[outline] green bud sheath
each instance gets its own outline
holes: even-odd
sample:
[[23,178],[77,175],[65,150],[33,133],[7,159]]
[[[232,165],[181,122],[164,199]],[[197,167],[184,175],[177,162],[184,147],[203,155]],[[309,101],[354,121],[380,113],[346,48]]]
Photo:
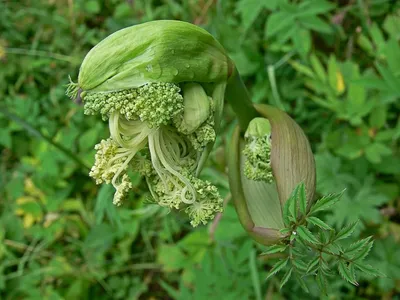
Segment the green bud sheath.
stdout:
[[269,120],[265,118],[256,117],[258,118],[255,118],[250,122],[248,127],[245,133],[245,137],[250,136],[263,137],[263,136],[271,134],[271,126]]
[[207,120],[210,114],[210,100],[207,95],[205,91],[201,85],[197,83],[186,83],[183,87],[183,93],[184,105],[183,118],[180,130],[188,134],[193,132],[203,123]]
[[316,171],[314,157],[310,145],[306,136],[300,127],[289,115],[275,107],[267,105],[254,105],[259,113],[270,121],[272,129],[272,143],[271,160],[273,172],[277,186],[280,201],[283,206],[286,201],[290,196],[295,187],[300,183],[304,182],[307,192],[307,198],[309,205],[312,203],[316,186]]
[[[266,245],[277,244],[283,237],[278,230],[284,228],[282,217],[282,208],[294,188],[302,181],[306,184],[308,203],[312,203],[315,190],[315,164],[311,149],[305,134],[295,121],[282,111],[269,105],[255,105],[256,109],[261,116],[268,119],[271,125],[271,137],[272,141],[271,156],[272,171],[275,179],[272,183],[252,181],[246,178],[243,171],[244,161],[244,156],[242,152],[245,143],[238,128],[234,131],[228,155],[229,180],[235,207],[242,225],[257,242]],[[256,131],[262,131],[266,129],[260,128]]]
[[220,44],[205,30],[192,24],[179,21],[164,20],[149,22],[119,30],[96,45],[86,56],[81,66],[77,85],[84,91],[111,91],[139,87],[150,82],[162,82],[177,83],[189,81],[194,82],[220,82],[228,79],[234,68],[233,64]]

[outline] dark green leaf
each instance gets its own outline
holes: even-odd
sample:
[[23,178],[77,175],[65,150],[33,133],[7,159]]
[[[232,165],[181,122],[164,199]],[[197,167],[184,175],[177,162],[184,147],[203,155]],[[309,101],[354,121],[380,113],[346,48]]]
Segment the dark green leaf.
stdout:
[[310,55],[310,62],[312,67],[315,72],[315,73],[322,82],[326,82],[327,78],[327,76],[324,68],[321,62],[315,54],[314,53]]
[[282,289],[282,287],[286,284],[290,277],[291,277],[293,268],[291,268],[288,270],[287,271],[283,277],[280,284],[280,289]]
[[288,200],[286,202],[283,208],[283,219],[286,226],[289,226],[291,222],[291,218],[292,219],[296,220],[297,215],[297,211],[296,206],[297,208],[297,201],[299,185],[293,191],[290,196]]
[[352,273],[344,260],[340,260],[338,265],[338,269],[339,273],[342,277],[344,279],[350,283],[354,285],[358,286],[358,284],[353,274]]
[[240,13],[242,20],[243,27],[245,32],[249,29],[263,8],[263,4],[262,1],[254,0],[241,0],[241,1],[237,3],[237,12]]
[[296,16],[310,16],[325,13],[335,8],[335,4],[332,3],[327,1],[321,0],[316,0],[312,1],[306,1],[302,3],[300,3],[299,8],[300,8],[300,12],[296,13]]
[[288,245],[275,245],[267,247],[261,255],[274,254],[272,253],[282,252],[286,250],[287,246]]
[[321,211],[329,208],[333,205],[339,201],[344,192],[343,190],[341,193],[333,194],[328,195],[323,197],[320,199],[312,206],[311,211],[313,214],[319,211]]
[[269,17],[266,24],[266,37],[269,38],[273,37],[273,36],[282,31],[285,30],[293,25],[294,20],[293,16],[285,12],[276,12]]
[[400,95],[400,79],[397,78],[392,72],[382,65],[378,63],[376,63],[376,67],[391,90],[394,93],[398,96]]
[[359,261],[363,260],[369,253],[372,248],[373,244],[373,241],[370,241],[368,242],[362,246],[363,247],[359,249],[358,254],[357,252],[354,256],[354,260]]
[[293,194],[290,198],[290,202],[288,199],[288,206],[290,215],[290,219],[295,222],[297,219],[298,195],[298,188],[297,186],[294,192],[294,196]]
[[268,279],[280,271],[286,266],[289,259],[290,258],[286,258],[288,259],[280,260],[275,264],[274,265],[270,271],[266,279]]
[[378,270],[373,267],[370,265],[363,262],[354,262],[354,266],[360,270],[362,272],[368,275],[377,277],[377,276],[381,277],[385,277],[385,275]]
[[307,212],[307,199],[305,185],[304,183],[301,183],[299,189],[299,204],[300,212],[305,216]]
[[318,268],[318,266],[320,259],[319,257],[315,257],[313,260],[312,259],[308,265],[306,272],[308,274],[316,272]]
[[304,27],[321,33],[325,33],[329,34],[332,33],[332,29],[330,25],[328,25],[328,23],[324,21],[320,18],[315,16],[304,16],[306,17],[301,17],[299,18],[300,22]]
[[307,269],[307,264],[300,259],[298,258],[300,257],[296,257],[296,258],[292,260],[293,265],[299,270],[303,272],[305,272]]
[[368,237],[366,238],[353,243],[348,247],[344,251],[347,256],[353,256],[363,249],[370,241],[372,237]]
[[321,293],[326,295],[327,293],[327,284],[326,279],[322,271],[319,271],[316,276],[316,280],[320,290],[321,290]]
[[297,272],[296,274],[295,272],[296,282],[300,284],[301,288],[307,293],[309,293],[309,290],[303,278],[301,277],[300,276]]
[[343,228],[336,234],[335,241],[336,241],[347,238],[348,237],[353,233],[356,228],[358,224],[358,221],[357,221],[348,225]]
[[299,226],[297,229],[297,233],[300,239],[301,239],[306,242],[308,242],[314,244],[318,244],[319,242],[314,236],[307,228],[303,226]]
[[327,224],[318,218],[316,217],[309,217],[305,220],[308,222],[314,225],[319,227],[319,228],[328,230],[332,230],[332,228]]

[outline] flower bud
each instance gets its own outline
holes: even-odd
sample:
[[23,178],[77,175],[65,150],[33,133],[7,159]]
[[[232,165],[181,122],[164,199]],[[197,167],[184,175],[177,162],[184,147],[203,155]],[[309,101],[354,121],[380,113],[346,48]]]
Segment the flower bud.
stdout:
[[184,107],[183,112],[183,118],[178,130],[188,134],[193,133],[197,129],[209,118],[211,112],[210,105],[210,99],[201,85],[197,83],[186,83],[183,87],[183,103]]
[[266,180],[258,181],[250,179],[246,175],[245,168],[247,158],[243,150],[248,142],[241,137],[239,128],[236,128],[231,141],[230,151],[228,156],[229,180],[235,207],[242,225],[257,242],[266,245],[278,243],[284,237],[279,230],[284,228],[282,210],[285,203],[296,186],[303,181],[306,188],[308,204],[312,203],[315,190],[315,161],[307,138],[298,124],[284,112],[274,107],[267,105],[254,105],[262,119],[250,123],[247,132],[247,137],[251,134],[262,136],[270,131],[270,157],[272,176],[272,180]]

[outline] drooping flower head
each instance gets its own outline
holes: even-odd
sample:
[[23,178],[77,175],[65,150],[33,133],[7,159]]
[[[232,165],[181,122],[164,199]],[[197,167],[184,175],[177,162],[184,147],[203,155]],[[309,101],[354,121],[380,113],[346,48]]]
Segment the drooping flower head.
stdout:
[[145,177],[152,196],[159,205],[171,208],[182,209],[189,215],[192,225],[205,224],[217,212],[222,210],[222,200],[215,186],[198,178],[200,172],[214,142],[222,112],[226,83],[234,67],[221,45],[206,31],[189,23],[177,21],[154,21],[123,29],[109,36],[94,47],[86,56],[81,66],[77,83],[71,83],[67,91],[72,98],[79,97],[84,102],[84,113],[90,115],[99,114],[109,122],[110,137],[96,145],[97,154],[90,175],[95,179],[97,184],[110,183],[115,187],[114,203],[119,206],[132,188],[128,171],[136,171]]

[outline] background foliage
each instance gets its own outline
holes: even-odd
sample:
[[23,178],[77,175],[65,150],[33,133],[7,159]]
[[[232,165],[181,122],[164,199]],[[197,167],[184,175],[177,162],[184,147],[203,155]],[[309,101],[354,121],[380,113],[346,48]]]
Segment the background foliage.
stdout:
[[[305,297],[337,299],[400,299],[400,153],[399,149],[400,127],[400,5],[399,1],[373,0],[328,1],[322,0],[295,1],[261,0],[130,0],[23,0],[0,2],[0,299],[301,299]],[[311,142],[317,160],[318,192],[322,194],[346,190],[341,201],[322,218],[334,228],[360,219],[355,236],[361,239],[372,234],[377,241],[367,261],[388,276],[375,279],[362,274],[357,288],[338,277],[329,278],[331,285],[327,296],[321,296],[313,276],[305,278],[311,294],[306,296],[295,279],[291,279],[279,291],[280,274],[264,280],[277,255],[259,256],[263,249],[248,238],[239,224],[229,196],[224,157],[224,144],[235,121],[228,106],[223,123],[223,132],[202,175],[218,185],[227,204],[225,213],[209,226],[193,230],[183,216],[146,204],[147,189],[139,177],[134,178],[135,194],[120,208],[111,205],[112,188],[108,186],[97,187],[87,174],[94,157],[93,145],[108,134],[106,126],[99,118],[84,116],[82,108],[71,102],[64,94],[69,74],[75,80],[81,60],[89,49],[109,34],[123,27],[156,19],[180,19],[203,26],[219,39],[236,63],[248,86],[255,102],[269,103],[284,109],[303,127]]]

